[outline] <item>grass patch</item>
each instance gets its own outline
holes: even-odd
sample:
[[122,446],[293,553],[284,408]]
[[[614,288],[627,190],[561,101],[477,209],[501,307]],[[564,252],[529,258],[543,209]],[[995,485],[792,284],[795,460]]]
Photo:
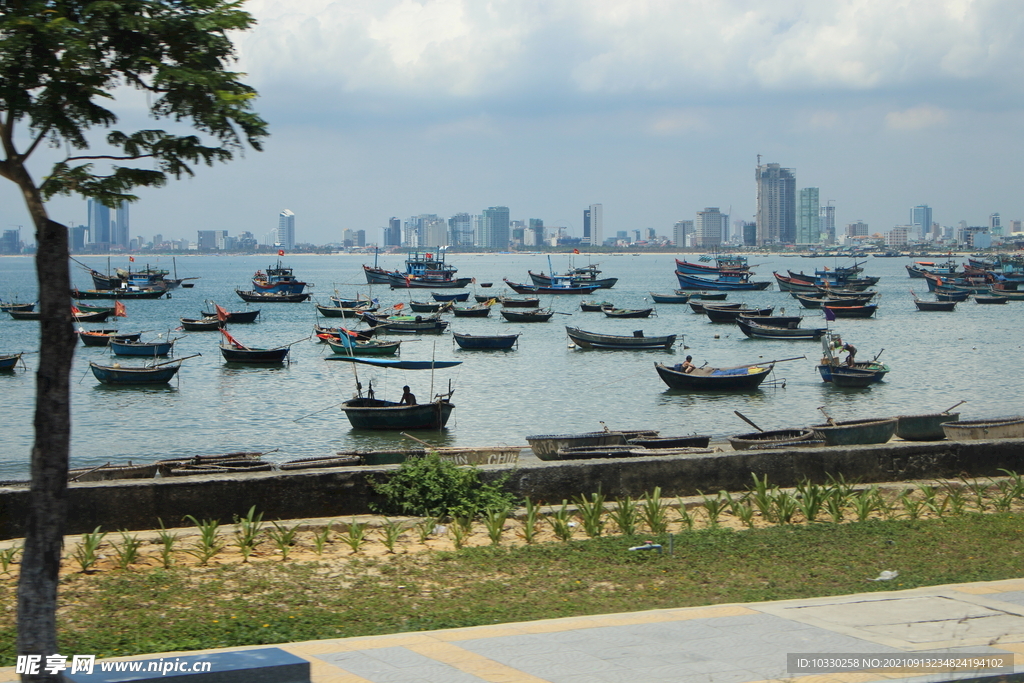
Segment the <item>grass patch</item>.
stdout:
[[[59,619],[61,651],[96,653],[102,657],[355,636],[661,608],[799,598],[911,588],[939,584],[1021,577],[1022,514],[966,514],[938,519],[779,526],[738,531],[716,528],[676,534],[674,555],[626,551],[647,537],[667,545],[666,535],[613,536],[526,545],[472,547],[457,551],[390,555],[381,558],[351,559],[343,564],[262,562],[211,567],[156,567],[144,572],[113,572],[97,575],[70,574],[62,581]],[[15,582],[0,579],[0,666],[13,665]],[[866,582],[884,570],[899,570],[899,579],[889,582]]]

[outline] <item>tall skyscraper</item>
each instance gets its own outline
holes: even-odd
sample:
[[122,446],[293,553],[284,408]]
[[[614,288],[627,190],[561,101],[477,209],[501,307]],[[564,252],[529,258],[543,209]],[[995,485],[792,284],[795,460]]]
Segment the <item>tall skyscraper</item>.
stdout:
[[384,229],[385,233],[383,243],[385,247],[394,246],[401,246],[402,235],[401,230],[401,220],[396,217],[390,217],[388,227]]
[[449,218],[448,222],[451,244],[459,246],[472,246],[474,243],[474,234],[472,217],[467,213],[458,213]]
[[293,249],[295,245],[295,215],[292,211],[285,209],[279,215],[279,223],[277,232],[276,245],[284,249],[289,250]]
[[915,234],[910,236],[911,239],[922,239],[926,238],[931,229],[932,221],[932,209],[926,205],[919,205],[911,208],[910,223],[913,228]]
[[591,230],[591,213],[590,208],[584,209],[583,220],[583,230],[582,241],[586,244],[590,244]]
[[509,248],[510,234],[509,207],[499,206],[486,209],[482,213],[480,247],[505,251]]
[[819,212],[820,228],[827,244],[831,245],[836,243],[836,235],[835,208],[831,203],[831,199],[825,206],[820,207]]
[[696,237],[696,246],[709,247],[713,247],[722,244],[723,240],[723,216],[718,207],[706,207],[703,211],[697,212],[697,218],[694,224],[694,228]]
[[597,246],[602,245],[604,240],[603,219],[603,204],[592,204],[584,214],[589,216],[589,233],[585,230],[584,239],[589,238],[589,244]]
[[96,200],[89,199],[88,202],[88,224],[91,243],[98,244],[105,244],[109,245],[111,242],[111,230],[110,209]]
[[128,202],[123,201],[116,210],[114,220],[111,231],[111,240],[112,244],[120,246],[125,249],[129,248],[130,233],[129,206]]
[[787,243],[793,243],[796,238],[796,200],[795,177],[793,169],[783,168],[778,163],[770,163],[765,165],[758,165],[756,171],[757,197],[757,210],[756,217],[758,246]]
[[676,246],[682,248],[687,246],[687,236],[694,233],[694,221],[690,220],[682,220],[676,222],[673,227],[673,241]]
[[796,239],[795,243],[799,245],[815,245],[820,243],[821,239],[819,192],[819,188],[814,187],[800,189]]
[[1001,223],[1001,217],[999,213],[992,213],[989,218],[989,231],[991,235],[1002,236],[1003,234],[1003,229]]

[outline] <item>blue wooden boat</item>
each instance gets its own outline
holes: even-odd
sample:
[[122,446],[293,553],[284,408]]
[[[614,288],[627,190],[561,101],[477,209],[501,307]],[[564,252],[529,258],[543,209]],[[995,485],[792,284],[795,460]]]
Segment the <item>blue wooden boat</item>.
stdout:
[[221,315],[226,317],[225,323],[250,323],[255,322],[260,315],[261,309],[256,309],[241,311],[236,311],[230,312],[223,309],[217,310],[216,307],[214,312],[201,311],[201,317],[217,317]]
[[435,301],[442,302],[467,302],[470,293],[467,290],[462,292],[452,293],[444,293],[432,292],[431,296]]
[[680,289],[687,290],[743,291],[764,290],[771,286],[771,281],[751,281],[747,276],[723,275],[714,280],[684,273],[677,270],[676,274]]
[[516,344],[520,334],[494,335],[472,335],[456,333],[453,332],[453,337],[460,348],[471,350],[504,350],[512,348]]
[[959,421],[960,413],[952,413],[948,411],[940,413],[913,415],[902,415],[897,417],[897,423],[895,433],[901,439],[912,441],[933,441],[946,439],[946,434],[942,427],[943,423]]
[[13,370],[23,354],[21,353],[14,354],[8,354],[0,355],[0,371],[4,371]]
[[171,340],[158,342],[151,342],[129,341],[112,338],[108,341],[113,354],[121,356],[160,357],[168,355],[173,347],[175,340]]
[[672,304],[684,304],[688,302],[691,296],[689,293],[677,294],[658,294],[650,291],[649,294],[655,303]]
[[257,271],[252,280],[254,291],[273,294],[302,294],[308,283],[299,280],[294,276],[292,268],[283,267],[279,259],[276,265],[267,267],[267,272]]
[[676,339],[674,334],[663,336],[647,337],[642,330],[637,330],[630,336],[601,334],[585,331],[576,327],[566,326],[567,336],[580,348],[610,349],[619,350],[666,350],[671,349]]
[[289,346],[280,347],[271,349],[255,348],[240,348],[230,345],[221,344],[220,349],[225,362],[245,364],[275,364],[284,362],[290,350]]
[[740,317],[735,322],[742,332],[749,338],[795,340],[817,340],[829,331],[825,328],[799,328],[797,323],[785,326],[764,325],[751,320]]
[[168,383],[177,373],[185,358],[146,367],[123,367],[119,365],[105,366],[90,361],[90,369],[99,382],[109,385],[147,385]]
[[285,292],[281,293],[257,291],[256,290],[244,291],[235,289],[236,293],[243,301],[254,303],[297,303],[306,301],[310,297],[310,293],[289,293]]
[[0,301],[0,312],[8,312],[12,310],[23,311],[28,312],[33,311],[36,304],[30,303],[4,302]]
[[354,429],[386,430],[390,431],[428,429],[441,429],[445,427],[455,406],[451,403],[449,398],[442,398],[426,404],[406,405],[374,398],[364,397],[352,399],[343,403],[342,408]]
[[341,327],[341,333],[336,337],[325,339],[334,353],[353,356],[382,355],[394,355],[400,350],[401,341],[365,340],[360,340],[357,333],[351,333]]
[[835,386],[845,388],[863,388],[878,382],[877,373],[868,369],[860,369],[841,366],[831,368],[831,383]]
[[600,285],[573,285],[569,279],[562,279],[556,275],[551,285],[547,286],[534,286],[512,282],[506,279],[503,280],[507,285],[517,293],[522,294],[590,294],[600,288]]
[[764,381],[774,368],[775,360],[764,363],[724,368],[713,368],[707,367],[697,368],[689,373],[683,372],[680,365],[671,367],[660,363],[655,363],[656,370],[661,378],[671,389],[693,391],[739,391],[756,389]]

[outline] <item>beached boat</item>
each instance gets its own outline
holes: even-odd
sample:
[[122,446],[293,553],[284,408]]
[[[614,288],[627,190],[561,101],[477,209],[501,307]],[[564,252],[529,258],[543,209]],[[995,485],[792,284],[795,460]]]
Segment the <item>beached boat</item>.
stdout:
[[319,456],[294,460],[279,464],[278,469],[285,471],[339,467],[348,467],[361,465],[362,461],[358,456],[348,455],[339,454],[334,456]]
[[511,446],[471,447],[432,447],[428,448],[415,448],[382,450],[340,451],[339,455],[357,455],[363,465],[372,466],[400,464],[414,458],[420,458],[435,452],[442,461],[446,461],[465,466],[496,465],[514,464],[518,462],[521,447]]
[[499,312],[507,321],[512,322],[524,323],[547,322],[555,313],[550,309],[537,309],[509,310],[503,309]]
[[758,448],[770,445],[774,447],[785,446],[799,447],[814,438],[814,432],[810,429],[787,429],[783,430],[773,430],[742,434],[728,438],[734,450],[744,450]]
[[959,421],[960,413],[953,413],[948,412],[914,415],[904,415],[898,416],[895,434],[899,438],[910,441],[931,441],[942,440],[946,438],[945,432],[942,427],[943,423]]
[[526,439],[535,455],[540,459],[545,461],[558,460],[558,451],[566,448],[579,447],[592,447],[626,445],[627,439],[623,432],[604,431],[574,434],[548,435],[535,435],[527,436]]
[[895,433],[897,418],[873,418],[847,421],[831,421],[825,425],[812,425],[816,438],[824,440],[827,446],[841,446],[879,444],[888,442]]
[[634,332],[632,336],[611,335],[589,332],[576,327],[566,326],[566,332],[570,339],[581,348],[588,348],[622,350],[660,350],[671,349],[677,337],[675,334],[663,336],[646,337],[641,329]]
[[942,423],[942,428],[946,437],[951,440],[956,441],[984,440],[995,439],[1024,439],[1024,417],[1018,416],[1017,417],[995,418],[963,421],[959,420]]
[[453,338],[460,348],[470,350],[502,350],[509,349],[516,345],[520,334],[484,335],[474,335],[462,334],[453,332]]
[[671,389],[691,391],[739,391],[756,389],[764,381],[774,368],[775,360],[763,363],[721,368],[706,367],[695,368],[689,373],[683,372],[681,364],[670,366],[655,362],[655,367],[660,377]]
[[650,436],[631,438],[626,441],[633,446],[638,446],[650,450],[668,449],[691,448],[705,448],[710,444],[711,435],[700,435],[694,434],[692,435],[670,437]]
[[160,476],[170,476],[170,467],[160,463],[154,463],[134,465],[129,461],[126,465],[112,465],[108,463],[97,467],[85,468],[74,468],[68,470],[68,483],[77,483],[126,479],[151,479]]

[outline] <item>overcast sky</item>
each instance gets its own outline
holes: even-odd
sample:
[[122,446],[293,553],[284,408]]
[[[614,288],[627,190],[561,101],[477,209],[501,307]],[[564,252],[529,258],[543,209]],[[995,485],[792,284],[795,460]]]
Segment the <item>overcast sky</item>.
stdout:
[[[344,229],[365,229],[373,242],[391,215],[477,213],[489,206],[506,205],[513,219],[541,218],[549,225],[567,225],[580,237],[583,211],[591,202],[604,205],[605,233],[651,227],[668,236],[673,223],[711,205],[750,221],[754,213],[756,157],[795,169],[798,187],[819,186],[821,201],[834,200],[838,226],[861,219],[878,232],[909,221],[910,207],[928,203],[941,224],[985,224],[994,211],[1006,222],[1024,217],[1020,159],[1024,138],[1024,13],[1018,0],[346,0],[250,0],[245,6],[260,23],[238,39],[242,70],[261,96],[256,107],[271,126],[265,150],[154,191],[142,191],[132,210],[131,235],[195,238],[199,229],[249,230],[260,236],[275,228],[281,209],[295,212],[297,241],[338,241]],[[28,216],[12,186],[0,187],[2,229],[24,224],[23,238],[31,239]],[[55,220],[85,223],[85,201],[59,198],[49,205]]]

